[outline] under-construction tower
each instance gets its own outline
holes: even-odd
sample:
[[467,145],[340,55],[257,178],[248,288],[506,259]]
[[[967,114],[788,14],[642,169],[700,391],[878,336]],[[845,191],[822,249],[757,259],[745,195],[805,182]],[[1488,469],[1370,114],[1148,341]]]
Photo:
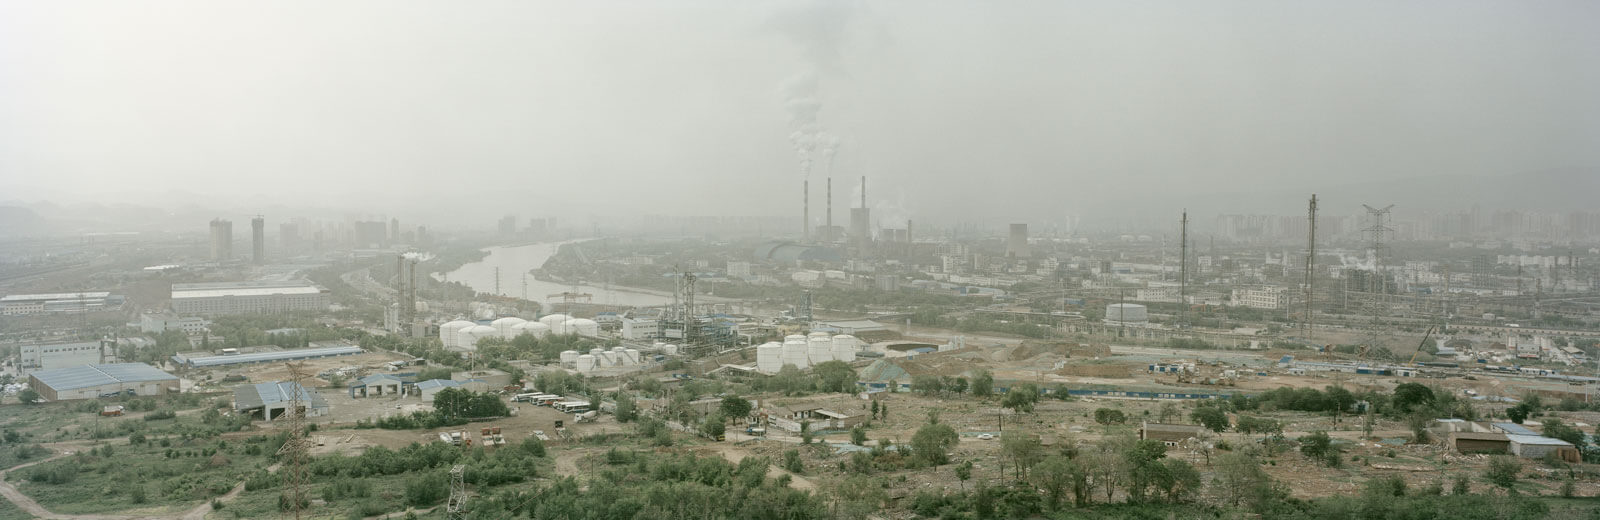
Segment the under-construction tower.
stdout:
[[1180,222],[1180,293],[1179,301],[1180,306],[1186,304],[1187,286],[1187,273],[1188,263],[1187,247],[1188,243],[1187,236],[1187,226],[1188,222],[1186,209],[1184,210]]
[[417,264],[416,256],[408,253],[399,255],[396,260],[397,295],[399,311],[398,331],[402,336],[412,336],[414,326],[416,322],[416,279],[415,272]]
[[1314,331],[1313,317],[1315,296],[1314,286],[1316,266],[1316,239],[1317,197],[1313,193],[1308,205],[1308,234],[1307,251],[1305,260],[1304,291],[1304,313],[1301,320],[1302,330],[1302,336],[1307,343],[1313,341]]

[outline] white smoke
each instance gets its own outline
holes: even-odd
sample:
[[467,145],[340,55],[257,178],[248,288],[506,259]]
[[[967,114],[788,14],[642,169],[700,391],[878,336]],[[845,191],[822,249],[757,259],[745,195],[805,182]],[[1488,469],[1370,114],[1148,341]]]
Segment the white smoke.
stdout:
[[781,88],[790,118],[790,140],[799,161],[799,170],[803,178],[807,178],[819,162],[831,175],[833,161],[840,145],[840,139],[828,131],[819,119],[822,110],[821,79],[822,74],[838,74],[840,70],[841,46],[845,39],[851,11],[849,4],[839,2],[818,2],[784,13],[772,20],[772,26],[789,37],[797,45],[804,67],[803,71],[788,79]]

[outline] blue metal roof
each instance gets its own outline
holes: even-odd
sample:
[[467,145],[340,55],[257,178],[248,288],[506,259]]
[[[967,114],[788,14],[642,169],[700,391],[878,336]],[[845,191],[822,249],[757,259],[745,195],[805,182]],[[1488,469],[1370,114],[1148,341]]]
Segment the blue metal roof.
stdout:
[[269,382],[252,385],[242,385],[235,388],[235,409],[240,411],[294,400],[293,396],[298,391],[301,401],[311,408],[323,408],[328,406],[326,402],[318,393],[291,382]]
[[179,355],[172,356],[173,361],[180,364],[185,364],[192,367],[205,367],[252,363],[294,360],[358,354],[364,352],[359,346],[338,346],[331,347],[300,349],[230,355],[224,355],[189,358]]
[[418,383],[414,386],[420,391],[428,390],[438,388],[450,388],[462,386],[462,382],[445,379],[433,379]]
[[50,388],[58,391],[78,389],[110,384],[145,382],[169,380],[176,382],[177,377],[142,363],[121,363],[115,364],[84,365],[68,368],[34,371],[31,376]]
[[1493,426],[1509,434],[1522,435],[1537,436],[1540,434],[1518,424],[1507,422],[1501,423],[1492,423]]

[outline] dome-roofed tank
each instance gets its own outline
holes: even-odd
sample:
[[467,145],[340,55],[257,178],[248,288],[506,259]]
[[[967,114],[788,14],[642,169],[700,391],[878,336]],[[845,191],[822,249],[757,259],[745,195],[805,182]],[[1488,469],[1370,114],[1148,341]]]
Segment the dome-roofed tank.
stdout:
[[794,339],[787,339],[783,344],[783,348],[782,361],[784,365],[792,365],[800,369],[804,369],[809,367],[807,348],[807,343],[804,336],[790,336]]
[[519,331],[515,328],[527,321],[516,317],[502,317],[492,321],[490,326],[494,328],[500,337],[509,340],[516,336]]
[[834,360],[850,363],[855,361],[855,355],[858,343],[856,337],[849,335],[838,335],[832,337],[832,356]]
[[814,366],[818,364],[832,360],[832,342],[831,337],[824,333],[814,333],[808,337],[807,357],[810,364]]
[[783,344],[776,342],[767,342],[757,347],[757,371],[768,374],[775,374],[780,370],[783,364]]
[[481,325],[475,325],[470,327],[463,329],[457,333],[457,343],[456,347],[460,349],[476,350],[478,342],[486,338],[497,337],[498,333],[493,327]]
[[576,333],[576,329],[573,325],[573,320],[569,319],[563,321],[554,323],[550,325],[551,329],[549,333],[557,335],[566,335]]
[[472,322],[463,320],[454,320],[440,325],[440,338],[444,347],[452,347],[456,346],[457,336],[460,330],[476,325]]
[[568,320],[565,324],[571,333],[589,337],[595,337],[599,335],[599,324],[592,320],[580,318]]
[[568,320],[572,317],[564,314],[551,314],[539,318],[538,321],[554,329],[557,324]]
[[514,335],[528,334],[532,335],[536,338],[541,338],[550,334],[550,327],[538,321],[528,321],[513,327]]
[[572,350],[561,351],[559,356],[560,362],[565,366],[572,366],[577,360],[580,355],[578,351]]

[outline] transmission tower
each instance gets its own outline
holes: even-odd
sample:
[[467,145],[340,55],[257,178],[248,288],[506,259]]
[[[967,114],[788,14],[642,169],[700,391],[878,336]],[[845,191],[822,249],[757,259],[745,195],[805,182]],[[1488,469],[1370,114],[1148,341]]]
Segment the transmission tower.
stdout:
[[[1187,213],[1185,209],[1182,214],[1180,228],[1180,309],[1186,303],[1187,283],[1187,270],[1188,264],[1187,247],[1188,243],[1187,238]],[[1180,315],[1187,314],[1180,311]]]
[[1308,206],[1308,243],[1305,264],[1304,296],[1305,308],[1302,318],[1302,335],[1308,343],[1312,341],[1314,328],[1313,319],[1314,285],[1316,250],[1316,233],[1317,199],[1313,193]]
[[[288,437],[278,452],[281,457],[288,459],[290,472],[286,479],[289,485],[289,502],[295,518],[300,520],[305,497],[303,489],[306,483],[304,462],[311,443],[306,437],[303,393],[305,392],[303,382],[306,377],[301,364],[293,363],[286,363],[292,384],[289,407],[286,412],[289,416],[289,426]],[[270,414],[270,407],[265,413]]]
[[1391,210],[1394,206],[1390,205],[1380,209],[1363,204],[1371,220],[1370,225],[1364,230],[1368,236],[1370,253],[1373,261],[1373,275],[1368,284],[1368,310],[1371,316],[1371,327],[1368,350],[1377,349],[1380,333],[1382,316],[1386,312],[1384,299],[1387,289],[1384,260],[1387,251],[1386,238],[1393,230],[1386,225]]
[[447,519],[452,520],[461,520],[465,518],[464,507],[467,497],[464,481],[464,471],[465,465],[457,464],[452,467],[450,474],[450,493],[447,505]]
[[412,336],[412,326],[416,321],[416,280],[415,273],[417,261],[414,256],[407,254],[397,256],[396,267],[396,275],[398,287],[397,295],[399,302],[399,327],[401,336]]

